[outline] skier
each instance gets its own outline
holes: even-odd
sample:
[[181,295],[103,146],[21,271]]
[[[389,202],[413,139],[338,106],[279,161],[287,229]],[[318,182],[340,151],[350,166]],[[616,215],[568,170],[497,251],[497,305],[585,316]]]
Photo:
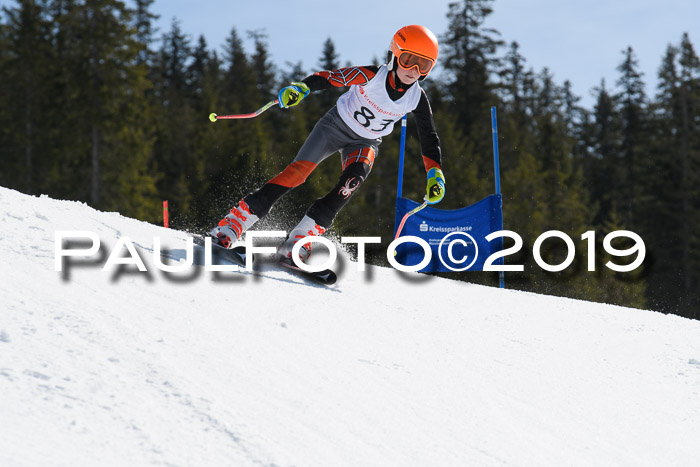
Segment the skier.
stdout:
[[[291,260],[292,248],[298,240],[307,236],[322,235],[331,225],[336,215],[369,175],[383,137],[392,132],[394,124],[409,112],[414,112],[427,176],[427,200],[429,204],[438,203],[444,197],[445,181],[441,168],[441,152],[429,102],[424,91],[417,82],[425,79],[433,68],[438,57],[438,40],[428,28],[411,24],[400,29],[394,34],[388,53],[388,63],[380,66],[363,66],[342,68],[337,70],[316,72],[300,82],[293,82],[279,92],[279,105],[283,108],[295,107],[311,92],[336,87],[349,87],[348,91],[339,97],[335,106],[318,121],[293,161],[283,171],[260,188],[241,199],[209,234],[223,247],[229,248],[254,224],[268,213],[277,200],[293,188],[302,184],[318,164],[335,152],[340,151],[343,170],[336,186],[325,196],[315,201],[278,250],[279,256]],[[300,260],[307,261],[312,245],[308,243],[300,248]]]

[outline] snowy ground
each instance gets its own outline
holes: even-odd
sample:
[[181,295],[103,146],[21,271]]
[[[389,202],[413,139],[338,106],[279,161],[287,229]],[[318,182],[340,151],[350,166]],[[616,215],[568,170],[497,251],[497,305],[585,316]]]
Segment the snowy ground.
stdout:
[[[197,266],[180,275],[163,273],[153,267],[153,237],[161,237],[172,258],[184,257],[186,235],[87,207],[83,204],[28,196],[0,187],[0,465],[202,465],[349,466],[546,465],[697,466],[700,455],[700,322],[655,313],[478,286],[435,278],[406,278],[393,269],[375,268],[361,274],[348,262],[335,287],[307,285],[289,273],[266,267],[258,273],[210,273]],[[95,231],[103,245],[101,260],[75,265],[61,273],[54,270],[54,234],[58,229]],[[150,272],[100,270],[118,238],[129,236]]]

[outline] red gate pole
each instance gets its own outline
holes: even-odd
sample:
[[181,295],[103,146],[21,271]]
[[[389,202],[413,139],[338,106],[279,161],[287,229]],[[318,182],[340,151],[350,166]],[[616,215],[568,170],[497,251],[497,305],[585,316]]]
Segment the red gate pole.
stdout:
[[169,218],[168,205],[168,201],[164,199],[163,204],[163,225],[165,228],[169,228]]

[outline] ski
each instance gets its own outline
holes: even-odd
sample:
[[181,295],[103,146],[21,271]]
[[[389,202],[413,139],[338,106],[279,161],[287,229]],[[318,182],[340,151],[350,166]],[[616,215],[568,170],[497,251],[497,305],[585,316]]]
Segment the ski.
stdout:
[[[212,251],[214,255],[217,255],[238,265],[246,268],[246,259],[247,255],[245,246],[238,246],[231,249],[223,248],[213,237],[211,242],[212,246]],[[192,234],[194,239],[194,243],[201,246],[205,247],[205,235],[196,234]]]
[[[284,269],[297,275],[300,277],[319,284],[326,285],[331,285],[335,283],[337,279],[335,272],[329,269],[317,272],[311,272],[303,270],[294,264],[291,260],[281,257],[277,257],[273,264],[279,264]],[[231,249],[225,248],[217,243],[216,239],[211,240],[213,254],[246,268],[246,258],[247,256],[246,247],[242,245]],[[194,243],[203,247],[205,246],[205,235],[197,234],[191,234],[194,240]]]
[[318,272],[312,272],[306,271],[300,268],[287,258],[277,258],[277,263],[301,277],[320,284],[327,285],[331,285],[335,283],[337,279],[336,273],[330,269],[326,269]]

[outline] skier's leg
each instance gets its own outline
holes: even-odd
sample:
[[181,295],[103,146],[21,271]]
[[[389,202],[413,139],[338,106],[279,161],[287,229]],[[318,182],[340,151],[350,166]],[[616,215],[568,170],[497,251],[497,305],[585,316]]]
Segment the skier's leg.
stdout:
[[[351,197],[369,175],[377,148],[377,146],[362,148],[343,154],[343,171],[336,186],[325,196],[315,201],[299,224],[291,231],[289,237],[278,250],[279,255],[291,258],[291,252],[294,245],[298,240],[307,236],[321,235],[331,226],[336,215],[347,203]],[[300,257],[303,262],[309,257],[312,244],[308,243],[300,249]]]
[[374,158],[378,151],[378,145],[341,151],[343,170],[337,183],[326,196],[315,201],[306,213],[310,217],[327,229],[332,225],[335,217],[347,203],[355,192],[369,175],[374,163]]
[[281,197],[294,188],[304,183],[307,178],[317,166],[319,162],[314,162],[307,160],[300,160],[296,159],[279,174],[270,180],[257,190],[247,195],[244,199],[251,207],[252,211],[258,214],[261,218],[267,215],[272,207]]
[[259,189],[240,200],[210,233],[214,237],[224,246],[228,247],[241,238],[242,234],[256,222],[267,215],[274,203],[286,193],[295,187],[301,185],[320,162],[338,149],[329,142],[328,126],[325,115],[316,125],[293,161],[279,174],[264,185]]
[[332,121],[333,115],[330,110],[317,123],[298,152],[295,158],[284,170],[261,187],[244,198],[253,212],[261,218],[268,214],[273,205],[285,194],[305,182],[307,178],[319,164],[329,156],[340,149],[343,145],[338,142],[337,128]]
[[323,197],[316,200],[307,211],[307,215],[315,220],[321,225],[327,229],[331,226],[337,214],[347,203],[355,192],[368,176],[371,170],[371,165],[360,162],[354,162],[347,165],[342,172],[336,185]]
[[[344,162],[352,152],[372,149],[372,160],[382,139],[368,140],[360,137],[351,130],[343,121],[338,112],[337,107],[333,107],[316,124],[292,163],[279,174],[268,182],[262,187],[244,198],[254,213],[262,218],[281,197],[292,189],[302,184],[315,168],[324,160],[332,154],[340,150],[343,157],[344,167],[349,164]],[[364,160],[362,155],[358,152],[356,160]]]

